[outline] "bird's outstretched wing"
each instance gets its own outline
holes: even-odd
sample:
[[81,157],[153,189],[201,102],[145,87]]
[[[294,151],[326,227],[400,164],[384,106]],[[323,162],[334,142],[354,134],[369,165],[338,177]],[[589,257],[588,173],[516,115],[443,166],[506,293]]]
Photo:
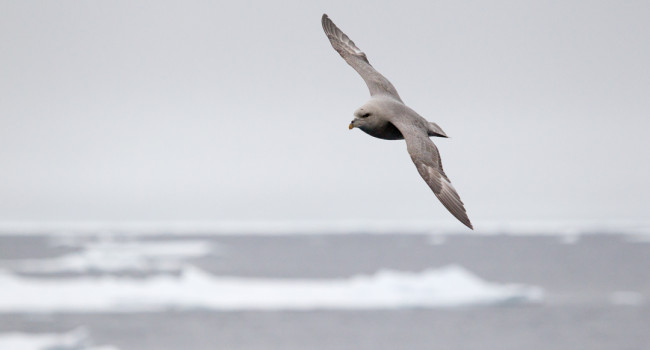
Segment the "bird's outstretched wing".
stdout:
[[401,99],[393,85],[382,75],[371,66],[364,52],[359,49],[352,40],[333,23],[325,13],[322,17],[322,25],[325,32],[334,49],[341,55],[343,59],[359,73],[368,86],[371,96],[380,95],[386,95],[401,101]]
[[421,176],[444,206],[450,211],[452,215],[469,228],[474,229],[467,215],[464,205],[455,189],[446,175],[443,169],[439,152],[435,145],[428,136],[425,130],[414,125],[406,120],[396,120],[392,122],[400,131],[404,137],[407,145],[407,149],[417,169]]

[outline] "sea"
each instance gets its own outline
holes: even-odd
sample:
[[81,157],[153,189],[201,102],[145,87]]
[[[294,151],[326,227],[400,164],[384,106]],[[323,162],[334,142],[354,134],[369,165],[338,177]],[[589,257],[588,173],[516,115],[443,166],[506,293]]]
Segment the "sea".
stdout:
[[430,223],[275,223],[245,224],[134,224],[0,225],[0,350],[70,350],[359,349],[378,350],[411,349],[576,350],[581,349],[650,350],[650,229],[648,224],[558,224],[540,223],[479,225],[476,231]]

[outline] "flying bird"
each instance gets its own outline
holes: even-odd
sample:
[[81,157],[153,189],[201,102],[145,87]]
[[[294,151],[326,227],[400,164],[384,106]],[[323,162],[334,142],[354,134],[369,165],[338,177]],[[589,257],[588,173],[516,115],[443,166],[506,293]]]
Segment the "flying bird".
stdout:
[[405,140],[408,152],[420,175],[445,207],[462,223],[471,229],[473,227],[468,217],[462,201],[443,169],[439,151],[429,137],[448,137],[445,133],[437,124],[428,121],[404,104],[394,86],[370,64],[365,53],[361,51],[349,37],[344,33],[324,14],[322,18],[322,26],[332,46],[350,66],[358,72],[368,87],[371,96],[370,100],[354,112],[354,118],[349,125],[349,129],[357,128],[374,137],[389,140]]

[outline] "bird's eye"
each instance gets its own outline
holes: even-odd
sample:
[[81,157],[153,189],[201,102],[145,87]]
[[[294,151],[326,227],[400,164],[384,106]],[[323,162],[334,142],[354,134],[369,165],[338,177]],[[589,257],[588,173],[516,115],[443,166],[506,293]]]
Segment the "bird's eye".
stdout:
[[366,113],[361,116],[362,118],[366,118],[370,116],[372,114],[368,113]]

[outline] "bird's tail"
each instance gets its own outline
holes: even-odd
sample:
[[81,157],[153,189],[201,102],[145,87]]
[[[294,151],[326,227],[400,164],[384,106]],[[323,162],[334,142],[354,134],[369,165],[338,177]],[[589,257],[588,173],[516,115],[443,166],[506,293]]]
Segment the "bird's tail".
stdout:
[[446,138],[448,137],[444,131],[435,123],[431,122],[429,122],[428,133],[429,136],[443,137]]

